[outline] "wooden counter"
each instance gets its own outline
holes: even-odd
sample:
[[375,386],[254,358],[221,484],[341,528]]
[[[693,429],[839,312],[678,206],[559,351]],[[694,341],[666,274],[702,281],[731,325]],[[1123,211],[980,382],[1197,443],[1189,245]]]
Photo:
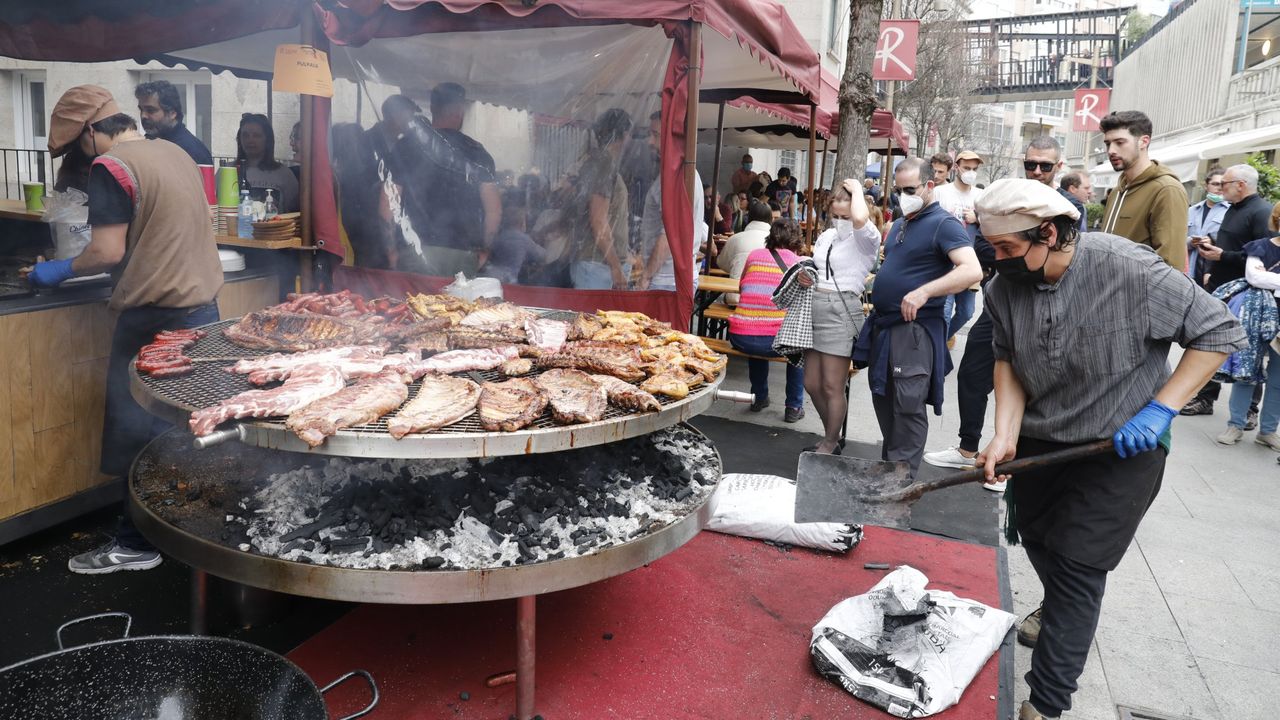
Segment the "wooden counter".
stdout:
[[[51,300],[51,308],[0,314],[0,432],[0,544],[112,501],[119,493],[97,493],[102,499],[86,507],[83,500],[72,510],[56,507],[85,492],[99,490],[113,479],[98,472],[105,398],[105,381],[115,317],[106,307],[106,287],[97,297],[65,305]],[[218,303],[222,317],[236,317],[277,302],[278,278],[260,274],[244,279],[229,279],[220,293]]]
[[30,211],[26,209],[25,201],[21,200],[7,199],[0,199],[0,218],[14,219],[19,220],[43,222],[43,211]]

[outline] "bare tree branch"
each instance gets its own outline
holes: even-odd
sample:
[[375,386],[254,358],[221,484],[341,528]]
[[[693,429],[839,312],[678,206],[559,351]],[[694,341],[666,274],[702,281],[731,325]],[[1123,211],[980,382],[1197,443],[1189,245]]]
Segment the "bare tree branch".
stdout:
[[972,127],[983,115],[967,98],[971,89],[979,85],[979,80],[969,59],[969,39],[960,21],[963,17],[961,8],[954,7],[944,12],[936,10],[932,0],[903,0],[904,17],[920,17],[921,23],[917,59],[916,79],[903,85],[895,96],[895,113],[910,129],[914,138],[914,152],[919,155],[924,155],[931,132],[937,133],[938,145],[944,149],[958,149],[971,141]]

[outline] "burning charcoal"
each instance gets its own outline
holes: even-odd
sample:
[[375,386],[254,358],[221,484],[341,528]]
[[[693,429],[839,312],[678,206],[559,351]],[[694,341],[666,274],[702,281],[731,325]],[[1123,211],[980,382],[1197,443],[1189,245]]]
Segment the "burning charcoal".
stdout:
[[304,511],[304,515],[308,518],[315,518],[319,513],[319,509],[313,506],[308,506]]
[[370,538],[366,537],[354,537],[350,538],[333,539],[329,541],[329,552],[350,552],[360,550],[364,550],[370,544]]
[[446,561],[444,557],[438,556],[432,556],[424,559],[423,562],[423,567],[428,570],[437,569],[443,566]]
[[350,532],[356,532],[360,527],[360,521],[354,520],[345,525],[346,530]]
[[313,536],[321,530],[329,527],[335,523],[339,516],[334,513],[327,513],[317,518],[314,522],[308,524],[300,527],[280,537],[280,542],[287,542],[299,538],[308,538]]
[[493,542],[495,544],[499,545],[505,540],[505,536],[495,530],[491,528],[489,531],[489,537]]
[[675,495],[675,501],[682,501],[686,499],[691,495],[693,491],[690,487],[686,486],[677,491]]
[[492,560],[496,560],[500,559],[502,554],[500,552],[496,552],[492,554]]

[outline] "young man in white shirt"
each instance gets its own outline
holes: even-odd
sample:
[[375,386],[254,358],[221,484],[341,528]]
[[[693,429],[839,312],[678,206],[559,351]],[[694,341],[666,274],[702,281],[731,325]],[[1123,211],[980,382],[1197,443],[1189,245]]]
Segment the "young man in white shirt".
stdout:
[[[955,180],[939,187],[934,192],[935,201],[964,224],[967,233],[971,239],[976,237],[978,229],[974,206],[982,191],[976,187],[977,179],[977,170],[983,163],[982,157],[971,151],[963,151],[957,155]],[[947,334],[948,346],[954,344],[954,336],[974,315],[977,286],[953,295],[947,302],[944,316],[948,318]]]

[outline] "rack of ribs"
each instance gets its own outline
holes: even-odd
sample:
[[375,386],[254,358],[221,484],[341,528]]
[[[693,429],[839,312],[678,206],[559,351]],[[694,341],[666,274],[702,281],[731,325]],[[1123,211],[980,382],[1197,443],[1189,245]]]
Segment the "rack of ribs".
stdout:
[[481,349],[455,350],[444,352],[414,363],[411,369],[414,379],[430,372],[449,374],[459,372],[488,370],[498,367],[509,360],[513,360],[519,357],[519,352],[515,346],[509,345],[498,347]]
[[481,393],[477,407],[481,425],[488,431],[498,431],[513,432],[530,424],[540,417],[548,402],[547,398],[533,381],[521,378],[499,382],[486,382],[481,385]]
[[339,392],[345,385],[342,373],[336,367],[314,364],[295,369],[282,386],[271,389],[246,391],[207,408],[197,410],[190,415],[189,426],[194,435],[201,436],[209,434],[221,423],[234,418],[285,416],[315,401]]
[[608,375],[597,374],[589,376],[604,388],[610,403],[623,409],[640,412],[661,411],[661,404],[652,394],[618,378]]
[[[310,365],[323,364],[349,367],[353,370],[377,365],[379,372],[389,357],[398,358],[402,356],[387,356],[382,348],[374,346],[347,346],[307,351],[292,354],[278,353],[261,357],[243,359],[227,369],[232,373],[248,375],[249,382],[258,386],[286,379],[295,369]],[[348,378],[353,376],[344,372]]]
[[423,432],[446,426],[465,418],[473,412],[481,394],[480,386],[471,380],[435,373],[424,375],[417,395],[401,408],[399,412],[388,420],[388,431],[394,438],[399,439],[412,432]]
[[408,398],[408,387],[402,374],[394,369],[389,369],[363,379],[337,393],[313,402],[289,415],[285,426],[313,448],[322,445],[327,438],[342,429],[375,421],[400,406]]
[[563,424],[588,423],[600,420],[607,409],[607,396],[604,388],[584,372],[571,369],[555,369],[549,370],[534,378],[534,382],[547,396],[550,403],[552,415],[556,422]]
[[247,314],[236,323],[224,329],[224,335],[232,342],[243,347],[254,349],[282,351],[300,351],[338,346],[370,344],[380,339],[381,329],[377,324],[367,323],[311,313],[290,313],[271,310],[263,310]]

